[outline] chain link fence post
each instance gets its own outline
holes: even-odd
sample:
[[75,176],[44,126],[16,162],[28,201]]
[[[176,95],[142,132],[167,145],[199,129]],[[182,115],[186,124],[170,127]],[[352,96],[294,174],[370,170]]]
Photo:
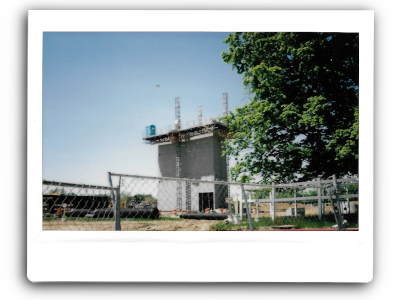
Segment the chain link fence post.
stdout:
[[[108,172],[108,176],[110,187],[113,187],[112,181],[111,172]],[[112,196],[112,204],[114,208],[115,206],[115,196],[114,191],[111,192]]]
[[[112,195],[113,199],[112,200],[115,224],[114,225],[114,230],[116,231],[121,230],[120,217],[120,192],[121,180],[121,176],[120,178],[119,185],[116,192],[117,194],[115,198],[114,190],[113,192],[112,190]],[[111,172],[108,172],[109,178],[109,183],[111,187],[113,187],[112,183]]]
[[120,213],[120,185],[119,185],[116,192],[117,196],[116,195],[116,200],[114,213],[115,223],[115,231],[119,231],[121,230]]
[[254,228],[252,222],[250,209],[247,201],[247,198],[244,187],[245,186],[241,185],[244,198],[245,202],[247,215],[249,222],[251,231],[254,231]]

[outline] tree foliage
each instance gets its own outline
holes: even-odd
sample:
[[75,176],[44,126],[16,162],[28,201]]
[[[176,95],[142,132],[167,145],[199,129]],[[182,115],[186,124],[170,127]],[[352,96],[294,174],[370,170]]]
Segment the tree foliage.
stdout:
[[150,194],[135,194],[134,196],[130,196],[130,194],[125,194],[127,195],[122,194],[121,196],[121,200],[127,200],[127,205],[129,205],[131,203],[135,203],[137,204],[146,200],[146,198],[152,198],[152,202],[157,201],[157,199]]
[[155,201],[158,201],[150,194],[137,194],[133,196],[133,200],[136,202],[141,202],[145,201],[146,198],[152,198],[154,202]]
[[[277,188],[275,192],[275,197],[276,199],[281,198],[294,198],[295,191],[296,193],[296,197],[306,197],[317,196],[317,191],[313,190],[308,191],[304,190],[285,189],[281,189]],[[265,189],[249,190],[249,191],[254,199],[269,199],[270,197],[270,192],[273,190],[270,188],[263,188]]]
[[[243,75],[243,82],[252,100],[223,118],[230,128],[230,140],[226,140],[226,152],[238,160],[236,166],[230,170],[232,179],[246,181],[257,176],[261,177],[263,182],[292,182],[312,179],[321,174],[324,179],[334,174],[338,176],[358,174],[358,149],[359,121],[358,99],[359,55],[358,34],[354,33],[236,33],[230,36],[223,42],[229,44],[229,51],[221,53],[223,60]],[[244,156],[238,155],[246,149],[250,151]]]

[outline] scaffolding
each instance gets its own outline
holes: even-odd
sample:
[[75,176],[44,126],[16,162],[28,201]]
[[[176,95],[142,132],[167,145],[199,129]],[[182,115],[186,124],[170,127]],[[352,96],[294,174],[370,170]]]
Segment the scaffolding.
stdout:
[[184,142],[190,140],[191,137],[193,137],[214,132],[222,137],[226,138],[228,134],[228,129],[226,125],[213,119],[209,120],[203,117],[202,125],[198,125],[188,128],[177,130],[171,130],[167,132],[158,134],[151,136],[142,136],[144,143],[154,145],[163,143],[170,142],[174,143],[179,141]]
[[[176,178],[181,178],[181,142],[177,142],[175,145],[176,153]],[[177,210],[182,210],[182,182],[177,182]]]
[[181,129],[181,125],[180,110],[180,99],[181,98],[177,97],[175,99],[175,130],[177,130]]
[[198,109],[198,125],[202,125],[202,106],[199,106]]
[[[146,135],[142,137],[145,143],[155,145],[170,142],[174,144],[175,148],[175,166],[176,170],[175,175],[176,178],[182,178],[182,168],[181,151],[182,143],[190,141],[192,137],[197,137],[201,135],[215,134],[223,138],[227,138],[229,129],[226,124],[219,121],[218,118],[203,118],[202,111],[202,106],[198,106],[198,114],[197,125],[194,119],[182,124],[180,113],[180,97],[175,97],[175,121],[173,126],[169,126],[164,130],[157,129],[158,131],[155,135],[149,136]],[[176,209],[181,211],[186,208],[186,210],[191,211],[192,209],[191,196],[191,183],[186,183],[184,187],[182,182],[176,182]],[[223,93],[223,114],[225,117],[228,113],[228,97],[227,93]],[[229,157],[226,155],[227,175],[227,181],[229,181]],[[183,202],[183,197],[187,198],[185,204]],[[230,194],[229,187],[228,188],[228,198]]]
[[223,93],[223,116],[227,116],[228,114],[228,95],[227,93]]
[[[178,137],[178,140],[175,145],[176,155],[176,176],[177,178],[181,178],[181,143]],[[181,129],[180,108],[180,98],[176,96],[175,101],[175,130],[179,130]],[[182,183],[178,181],[177,186],[177,210],[182,210]]]
[[[228,95],[227,93],[223,93],[223,116],[227,116],[228,114]],[[230,180],[230,172],[229,161],[229,157],[230,156],[226,155],[226,166],[227,178],[227,182],[231,181]],[[227,195],[229,199],[230,197],[230,187],[228,184],[228,188]]]
[[191,201],[191,191],[192,187],[191,186],[191,182],[187,181],[186,184],[186,207],[187,211],[191,211],[192,210]]

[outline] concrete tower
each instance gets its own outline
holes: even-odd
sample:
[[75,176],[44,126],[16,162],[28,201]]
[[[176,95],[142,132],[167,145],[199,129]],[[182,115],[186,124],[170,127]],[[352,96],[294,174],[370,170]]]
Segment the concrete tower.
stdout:
[[[175,106],[175,129],[168,132],[156,135],[143,137],[146,143],[154,145],[158,145],[158,163],[161,177],[193,179],[212,181],[227,181],[227,161],[225,156],[222,156],[223,148],[223,142],[227,135],[228,130],[227,126],[216,119],[201,120],[202,114],[200,107],[198,113],[199,119],[196,125],[186,128],[181,128],[179,99],[178,97]],[[158,200],[158,206],[161,211],[170,211],[174,209],[180,210],[199,211],[204,210],[205,206],[203,202],[207,200],[212,209],[226,207],[226,203],[225,198],[228,197],[228,189],[226,185],[199,184],[193,186],[189,183],[176,183],[174,188],[168,187],[168,190],[163,190],[161,183],[159,187]]]

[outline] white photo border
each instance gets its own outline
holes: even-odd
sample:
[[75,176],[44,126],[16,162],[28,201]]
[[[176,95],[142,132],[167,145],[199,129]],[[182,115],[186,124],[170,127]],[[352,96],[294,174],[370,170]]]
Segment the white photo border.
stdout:
[[[212,10],[165,10],[111,11],[104,10],[60,11],[29,11],[28,22],[28,135],[27,256],[27,277],[34,282],[196,282],[371,282],[373,275],[373,159],[374,53],[374,11],[340,11]],[[42,63],[43,33],[52,31],[121,32],[147,31],[154,32],[182,31],[213,32],[257,31],[274,32],[360,32],[360,125],[359,162],[360,186],[359,190],[362,206],[359,217],[360,229],[356,232],[145,232],[42,231]],[[62,271],[49,271],[50,262],[62,259]],[[197,259],[205,252],[214,253],[215,260],[201,262]],[[344,260],[346,268],[345,272],[341,267]]]

